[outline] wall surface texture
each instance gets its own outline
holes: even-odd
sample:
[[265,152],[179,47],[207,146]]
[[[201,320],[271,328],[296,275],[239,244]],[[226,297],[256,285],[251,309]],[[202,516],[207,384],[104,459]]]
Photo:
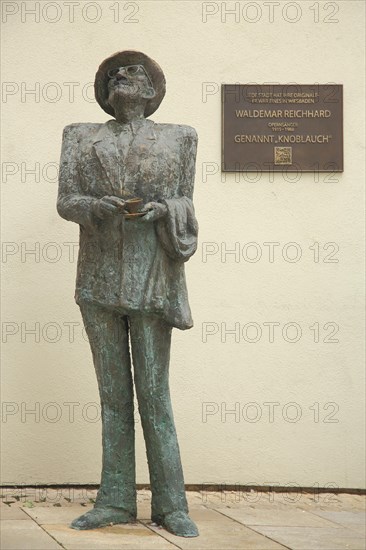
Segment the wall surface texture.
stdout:
[[[195,327],[187,332],[174,331],[171,365],[171,389],[186,484],[266,484],[363,488],[363,326],[364,104],[364,5],[362,1],[298,2],[101,1],[93,2],[2,2],[2,55],[3,77],[2,116],[2,292],[3,365],[2,370],[2,483],[98,483],[101,464],[101,429],[95,374],[79,311],[73,299],[79,227],[60,218],[56,212],[57,172],[63,127],[73,122],[103,122],[109,118],[94,101],[91,83],[100,61],[117,50],[136,49],[146,52],[164,68],[168,92],[160,108],[153,116],[154,121],[188,124],[198,129],[199,143],[194,201],[200,226],[199,251],[185,266]],[[335,83],[344,85],[344,173],[221,174],[220,169],[221,141],[221,83]],[[140,421],[136,412],[138,483],[149,482]]]

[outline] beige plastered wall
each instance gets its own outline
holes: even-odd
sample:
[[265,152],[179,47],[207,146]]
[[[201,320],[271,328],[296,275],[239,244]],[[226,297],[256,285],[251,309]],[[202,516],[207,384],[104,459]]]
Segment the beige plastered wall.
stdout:
[[[63,126],[75,122],[104,122],[109,118],[94,101],[91,86],[97,66],[108,55],[122,49],[141,49],[159,62],[167,77],[167,94],[159,110],[152,117],[154,121],[187,124],[197,128],[199,143],[194,200],[201,233],[197,253],[185,267],[195,327],[187,332],[174,331],[171,362],[171,388],[186,484],[288,485],[357,488],[364,487],[363,390],[363,325],[364,109],[364,2],[350,0],[331,2],[197,2],[193,1],[79,2],[72,7],[63,2],[2,2],[2,241],[2,484],[98,483],[101,465],[101,430],[95,374],[79,311],[73,299],[78,235],[78,225],[62,220],[56,213],[57,174]],[[221,174],[221,83],[335,83],[344,85],[344,173]],[[149,482],[140,421],[136,412],[138,483]]]

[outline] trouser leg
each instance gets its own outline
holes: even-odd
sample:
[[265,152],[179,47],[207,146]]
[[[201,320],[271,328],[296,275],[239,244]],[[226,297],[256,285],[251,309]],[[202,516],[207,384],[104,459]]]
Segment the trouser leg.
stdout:
[[130,355],[129,351],[127,318],[116,313],[92,304],[82,304],[80,307],[92,352],[98,383],[101,405],[103,454],[101,484],[96,501],[96,506],[110,506],[122,508],[136,516],[135,454],[133,388]]
[[140,316],[129,317],[135,384],[147,453],[152,494],[152,516],[156,518],[177,510],[188,512],[179,448],[174,422],[169,389],[169,367],[171,336],[171,328],[163,321],[156,317]]

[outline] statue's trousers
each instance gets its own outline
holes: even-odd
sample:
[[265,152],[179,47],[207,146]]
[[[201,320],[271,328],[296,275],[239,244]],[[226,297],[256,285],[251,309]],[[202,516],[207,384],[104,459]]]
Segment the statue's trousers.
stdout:
[[[152,494],[152,516],[154,520],[176,510],[188,511],[184,487],[183,474],[169,391],[169,365],[172,328],[158,316],[134,314],[125,315],[117,309],[108,309],[85,301],[80,307],[91,348],[98,382],[101,404],[102,418],[103,462],[100,488],[95,505],[121,507],[136,517],[135,452],[133,381],[135,386],[146,447]],[[130,347],[132,351],[133,373],[131,368]]]

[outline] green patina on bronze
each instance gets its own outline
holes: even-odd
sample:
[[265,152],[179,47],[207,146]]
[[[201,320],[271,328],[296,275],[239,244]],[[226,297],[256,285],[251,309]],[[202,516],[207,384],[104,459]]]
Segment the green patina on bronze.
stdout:
[[[74,521],[71,526],[76,529],[91,529],[115,523],[127,523],[136,520],[135,442],[134,425],[134,387],[136,392],[146,446],[152,494],[152,520],[176,535],[191,537],[199,534],[188,513],[182,468],[169,391],[169,364],[172,328],[189,329],[193,325],[188,298],[183,264],[196,252],[198,227],[192,202],[197,144],[197,134],[192,127],[172,124],[157,124],[145,118],[157,109],[165,93],[165,77],[159,65],[141,52],[123,51],[104,60],[96,73],[95,92],[97,101],[114,119],[102,124],[84,123],[72,124],[64,129],[57,207],[59,215],[80,225],[80,241],[75,298],[80,308],[90,344],[99,387],[102,410],[103,463],[100,489],[93,509]],[[138,212],[126,201],[135,197],[143,200]]]

